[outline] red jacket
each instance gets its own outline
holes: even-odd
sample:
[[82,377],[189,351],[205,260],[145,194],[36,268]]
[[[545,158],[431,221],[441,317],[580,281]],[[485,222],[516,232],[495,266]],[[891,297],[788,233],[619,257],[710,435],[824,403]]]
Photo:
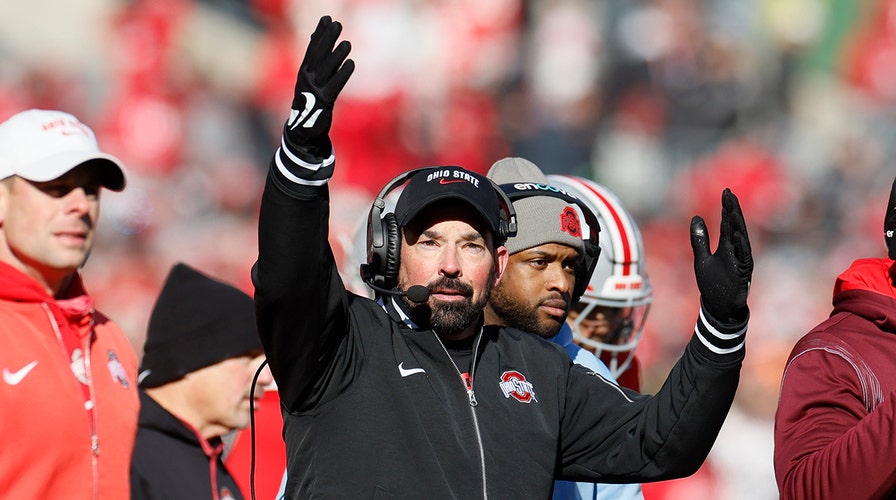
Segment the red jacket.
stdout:
[[781,499],[827,498],[834,499],[866,499],[887,497],[896,493],[896,468],[893,457],[893,424],[896,420],[896,289],[893,285],[893,259],[859,259],[838,277],[833,296],[833,310],[829,318],[805,335],[794,347],[784,371],[775,423],[775,471]]
[[[129,468],[135,438],[139,405],[136,381],[136,356],[126,336],[112,321],[96,311],[77,275],[65,300],[54,299],[34,280],[8,265],[0,264],[0,407],[0,498],[129,499]],[[72,366],[79,367],[81,381],[76,377]],[[71,351],[83,361],[73,363]]]

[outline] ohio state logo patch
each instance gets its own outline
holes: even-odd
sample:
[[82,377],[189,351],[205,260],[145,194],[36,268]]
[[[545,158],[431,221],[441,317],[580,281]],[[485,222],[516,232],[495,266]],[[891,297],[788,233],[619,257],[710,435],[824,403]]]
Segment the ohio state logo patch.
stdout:
[[126,371],[124,367],[113,350],[107,350],[107,365],[110,373],[113,379],[120,384],[123,389],[128,389],[129,385],[129,379]]
[[523,403],[529,403],[533,401],[537,402],[532,384],[526,380],[525,376],[517,371],[505,371],[500,378],[499,385],[506,399],[511,397]]
[[578,214],[572,206],[568,206],[560,213],[560,224],[561,230],[577,238],[582,238],[582,232]]

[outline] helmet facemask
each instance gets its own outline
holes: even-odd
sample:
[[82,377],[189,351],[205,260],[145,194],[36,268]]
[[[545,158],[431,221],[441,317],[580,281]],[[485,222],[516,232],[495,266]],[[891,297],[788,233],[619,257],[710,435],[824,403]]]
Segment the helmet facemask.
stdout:
[[605,301],[584,297],[569,315],[575,341],[605,361],[613,376],[617,378],[631,365],[635,350],[642,336],[650,306],[650,299],[637,303],[606,305]]

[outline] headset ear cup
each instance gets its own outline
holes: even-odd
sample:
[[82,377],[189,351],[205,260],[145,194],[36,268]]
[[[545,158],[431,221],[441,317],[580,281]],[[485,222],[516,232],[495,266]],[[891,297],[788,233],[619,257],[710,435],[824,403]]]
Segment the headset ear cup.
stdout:
[[576,280],[572,298],[572,305],[577,304],[579,300],[586,290],[596,267],[601,251],[601,247],[590,240],[584,240],[585,251],[585,255],[581,262],[575,269],[575,276]]
[[385,258],[385,247],[383,235],[383,225],[378,212],[375,207],[368,218],[367,237],[367,265],[366,270],[368,274],[365,279],[369,278],[375,284],[381,281],[382,271],[381,273],[382,263]]
[[386,288],[391,288],[397,285],[400,262],[401,240],[401,232],[394,213],[386,213],[382,220],[385,239],[385,250],[384,254],[382,274],[384,280],[383,285]]
[[575,285],[571,299],[570,307],[575,306],[586,290],[590,279],[590,273],[588,273],[588,263],[586,258],[586,261],[579,264],[575,269]]

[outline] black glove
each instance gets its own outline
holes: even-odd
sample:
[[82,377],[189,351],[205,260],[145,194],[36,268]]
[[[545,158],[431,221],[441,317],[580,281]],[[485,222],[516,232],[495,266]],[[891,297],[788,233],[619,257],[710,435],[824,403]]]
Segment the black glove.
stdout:
[[355,67],[352,59],[346,59],[351,49],[350,43],[344,40],[335,46],[342,30],[342,24],[324,15],[312,35],[297,74],[291,113],[284,127],[284,143],[291,162],[281,158],[289,171],[301,178],[327,179],[332,172],[332,160],[323,166],[329,168],[330,172],[308,172],[295,168],[291,163],[308,168],[302,163],[308,161],[309,156],[317,159],[330,157],[332,150],[329,134],[335,100],[346,84]]
[[722,213],[718,246],[714,254],[710,253],[707,228],[703,219],[697,215],[693,217],[690,225],[691,243],[694,254],[694,265],[697,284],[704,310],[711,318],[725,326],[735,326],[743,323],[748,319],[749,313],[747,302],[753,268],[753,261],[745,221],[737,198],[727,187],[722,194]]

